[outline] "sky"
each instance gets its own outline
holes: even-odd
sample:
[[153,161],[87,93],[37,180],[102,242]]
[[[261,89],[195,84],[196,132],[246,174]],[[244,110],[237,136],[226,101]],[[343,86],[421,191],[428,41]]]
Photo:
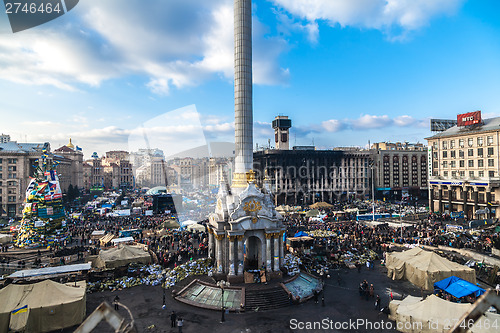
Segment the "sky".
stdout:
[[[272,121],[278,113],[292,118],[291,145],[314,145],[321,149],[343,146],[366,146],[368,142],[391,141],[427,142],[430,118],[455,119],[457,114],[481,110],[484,118],[500,116],[500,38],[499,1],[490,0],[253,0],[254,143],[264,146],[273,138]],[[109,150],[135,150],[139,148],[161,148],[169,155],[210,142],[234,142],[233,69],[233,0],[228,0],[81,0],[76,7],[59,18],[28,30],[12,33],[5,11],[0,12],[0,131],[20,142],[50,142],[53,149],[72,141],[83,149],[86,158],[96,151],[100,156]]]

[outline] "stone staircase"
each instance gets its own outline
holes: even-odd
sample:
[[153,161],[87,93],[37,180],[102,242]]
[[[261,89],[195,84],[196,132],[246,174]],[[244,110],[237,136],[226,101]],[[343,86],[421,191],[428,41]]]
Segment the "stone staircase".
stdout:
[[245,311],[262,311],[286,307],[290,305],[289,299],[287,294],[281,286],[277,285],[276,286],[265,288],[246,288],[245,293]]

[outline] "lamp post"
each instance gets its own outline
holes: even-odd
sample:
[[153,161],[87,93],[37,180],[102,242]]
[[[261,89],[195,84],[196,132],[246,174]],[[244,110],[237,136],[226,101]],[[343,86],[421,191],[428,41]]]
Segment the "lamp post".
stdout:
[[162,275],[163,277],[163,302],[162,309],[165,309],[166,307],[166,297],[165,293],[166,283],[166,272],[164,271]]
[[403,242],[403,229],[402,214],[402,200],[400,203],[400,210],[399,212],[401,232],[401,239],[402,239],[401,241]]
[[221,280],[217,282],[217,286],[221,288],[221,319],[220,323],[221,323],[225,322],[225,316],[224,297],[224,288],[229,287],[230,285],[230,283],[223,280]]
[[370,161],[369,163],[371,170],[371,181],[372,203],[372,221],[375,221],[375,213],[374,194],[374,161]]

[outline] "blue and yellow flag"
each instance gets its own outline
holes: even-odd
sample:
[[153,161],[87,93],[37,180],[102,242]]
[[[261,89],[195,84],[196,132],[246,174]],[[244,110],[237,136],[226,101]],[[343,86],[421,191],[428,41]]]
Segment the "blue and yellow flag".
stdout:
[[19,308],[12,311],[13,316],[14,315],[26,312],[28,311],[28,306],[26,305],[24,306]]

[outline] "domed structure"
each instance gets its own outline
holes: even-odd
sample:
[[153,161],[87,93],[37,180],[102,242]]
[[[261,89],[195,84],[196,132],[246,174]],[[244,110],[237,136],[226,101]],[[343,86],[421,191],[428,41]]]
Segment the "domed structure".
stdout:
[[70,137],[69,142],[66,146],[67,147],[73,149],[75,149],[75,147],[72,143],[72,141]]

